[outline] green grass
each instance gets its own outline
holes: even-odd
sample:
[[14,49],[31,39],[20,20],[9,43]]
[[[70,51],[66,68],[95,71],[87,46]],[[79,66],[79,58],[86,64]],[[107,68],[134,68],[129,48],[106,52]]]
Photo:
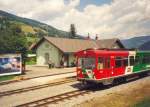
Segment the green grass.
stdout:
[[146,99],[145,99],[142,101],[134,105],[133,107],[150,107],[150,97]]
[[28,42],[35,42],[39,40],[37,37],[26,37]]
[[28,58],[25,63],[27,64],[25,65],[35,65],[36,63],[36,57],[31,57],[33,58]]
[[7,76],[0,76],[0,82],[3,81],[10,80],[14,78],[15,77],[17,76],[15,75],[9,75]]
[[35,65],[37,63],[34,61],[28,61],[27,60],[26,65]]
[[25,24],[21,26],[22,31],[27,33],[28,32],[33,33],[31,34],[35,34],[35,32],[33,28],[31,26],[27,25],[25,25]]

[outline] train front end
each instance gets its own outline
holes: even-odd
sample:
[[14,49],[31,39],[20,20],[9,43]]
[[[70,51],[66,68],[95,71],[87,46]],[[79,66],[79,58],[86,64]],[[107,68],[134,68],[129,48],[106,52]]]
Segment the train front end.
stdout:
[[96,69],[96,58],[94,54],[92,54],[94,53],[87,50],[83,50],[85,51],[81,51],[77,53],[76,52],[77,62],[77,66],[76,70],[77,76],[77,80],[82,81],[91,81],[95,80],[95,75],[94,73]]

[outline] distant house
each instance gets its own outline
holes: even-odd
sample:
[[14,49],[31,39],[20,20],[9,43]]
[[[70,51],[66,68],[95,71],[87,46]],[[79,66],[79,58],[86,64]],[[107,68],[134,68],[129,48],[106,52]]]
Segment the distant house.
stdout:
[[102,49],[106,48],[107,49],[124,49],[125,48],[121,41],[119,39],[115,38],[111,39],[109,39],[97,40],[95,41],[98,47],[98,48]]
[[92,40],[74,39],[61,38],[47,37],[43,37],[39,42],[32,47],[33,48],[31,49],[36,51],[37,59],[37,65],[47,65],[49,61],[53,62],[57,68],[58,67],[62,64],[61,63],[62,61],[65,66],[71,66],[72,64],[75,60],[74,54],[75,52],[89,48],[106,48],[110,49],[115,48],[124,48],[124,47],[120,41],[119,39],[114,39],[96,40]]

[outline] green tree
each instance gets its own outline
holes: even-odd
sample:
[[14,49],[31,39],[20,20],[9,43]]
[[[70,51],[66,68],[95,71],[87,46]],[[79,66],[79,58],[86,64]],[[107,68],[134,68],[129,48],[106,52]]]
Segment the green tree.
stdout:
[[20,26],[16,25],[17,24],[11,25],[7,19],[5,20],[6,19],[2,19],[3,21],[4,22],[8,24],[4,24],[3,22],[2,27],[4,29],[0,29],[0,44],[1,42],[0,49],[0,53],[14,53],[18,52],[25,53],[25,52],[27,49],[27,42],[26,37],[25,37],[23,32],[21,30]]

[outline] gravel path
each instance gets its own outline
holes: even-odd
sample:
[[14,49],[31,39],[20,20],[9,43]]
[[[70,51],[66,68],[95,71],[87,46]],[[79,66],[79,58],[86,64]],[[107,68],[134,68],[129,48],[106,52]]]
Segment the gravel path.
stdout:
[[49,75],[57,74],[70,72],[74,72],[75,73],[76,68],[75,67],[69,68],[54,68],[50,69],[46,66],[39,66],[31,65],[27,65],[26,67],[26,71],[27,69],[26,75],[23,75],[24,78],[30,78],[42,76]]

